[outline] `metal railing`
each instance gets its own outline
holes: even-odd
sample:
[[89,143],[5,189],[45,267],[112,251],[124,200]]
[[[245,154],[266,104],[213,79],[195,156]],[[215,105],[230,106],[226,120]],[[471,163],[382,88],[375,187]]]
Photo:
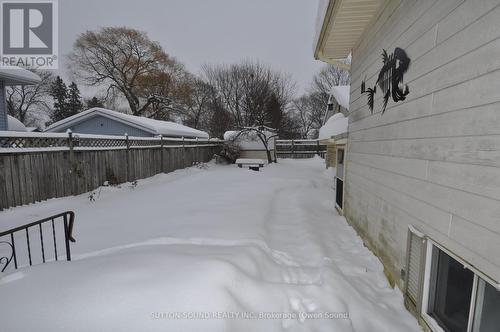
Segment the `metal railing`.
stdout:
[[[11,263],[14,262],[14,269],[20,268],[19,259],[21,253],[26,255],[30,266],[34,265],[35,255],[32,248],[35,242],[40,244],[40,251],[41,263],[45,263],[52,260],[51,257],[53,251],[53,260],[59,261],[58,248],[58,243],[56,233],[59,233],[55,223],[62,222],[63,226],[66,260],[71,262],[71,255],[70,242],[76,242],[72,234],[75,217],[74,212],[68,211],[50,217],[11,229],[0,233],[0,244],[7,245],[7,248],[10,248],[10,255],[0,256],[0,272],[4,272]],[[52,246],[44,240],[44,225],[48,225],[48,230],[45,226],[45,233],[48,231],[50,237],[52,237]],[[20,236],[26,239],[19,243]],[[49,249],[48,245],[53,248]]]

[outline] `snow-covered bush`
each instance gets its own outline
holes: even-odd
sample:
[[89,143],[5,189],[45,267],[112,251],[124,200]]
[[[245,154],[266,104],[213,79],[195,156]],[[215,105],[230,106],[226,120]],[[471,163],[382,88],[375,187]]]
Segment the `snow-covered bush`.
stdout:
[[138,184],[138,180],[136,180],[132,181],[129,185],[129,186],[131,189],[135,189],[136,188]]
[[99,190],[92,191],[88,194],[88,198],[90,202],[94,202],[100,197],[101,191],[102,188],[99,188]]
[[204,162],[193,162],[193,166],[199,169],[201,169],[205,170],[209,168],[208,164]]
[[226,161],[232,164],[236,162],[240,155],[240,149],[239,145],[229,141],[230,142],[225,142],[220,153],[220,157],[221,157]]

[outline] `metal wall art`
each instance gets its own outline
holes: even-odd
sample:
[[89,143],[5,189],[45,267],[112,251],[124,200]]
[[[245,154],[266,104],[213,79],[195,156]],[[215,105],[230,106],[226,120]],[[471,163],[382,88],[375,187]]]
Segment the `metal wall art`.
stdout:
[[386,50],[383,50],[382,56],[383,60],[383,66],[380,71],[375,86],[372,88],[366,88],[365,80],[361,82],[361,94],[368,94],[368,105],[373,115],[374,103],[374,98],[377,91],[377,84],[384,95],[383,98],[382,114],[384,114],[390,97],[392,96],[393,101],[397,102],[405,100],[409,92],[408,86],[403,84],[403,77],[410,64],[410,59],[402,48],[395,48],[394,52],[390,55],[387,54]]

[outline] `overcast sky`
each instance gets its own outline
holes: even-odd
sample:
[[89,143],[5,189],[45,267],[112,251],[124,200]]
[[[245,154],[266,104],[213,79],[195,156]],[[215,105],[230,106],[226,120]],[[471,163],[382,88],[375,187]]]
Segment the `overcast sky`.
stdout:
[[[168,53],[184,63],[189,71],[198,74],[203,63],[234,63],[247,58],[260,60],[276,69],[290,73],[297,82],[300,92],[305,90],[310,82],[313,74],[321,67],[322,63],[314,60],[312,48],[318,0],[123,0],[59,0],[60,19],[59,24],[60,55],[65,56],[70,52],[73,43],[79,34],[87,30],[93,30],[106,26],[128,26],[147,32],[150,38],[159,42]],[[61,70],[66,70],[66,64],[60,63]]]

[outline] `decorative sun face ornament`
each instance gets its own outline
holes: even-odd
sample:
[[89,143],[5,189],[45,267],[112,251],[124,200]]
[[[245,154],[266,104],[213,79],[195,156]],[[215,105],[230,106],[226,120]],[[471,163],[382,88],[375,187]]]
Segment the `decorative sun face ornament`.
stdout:
[[392,96],[393,101],[396,102],[403,101],[409,93],[408,85],[403,84],[403,77],[410,65],[410,59],[402,48],[395,48],[394,52],[389,56],[384,48],[383,52],[382,52],[383,66],[380,71],[375,86],[372,88],[366,88],[365,80],[361,82],[361,93],[366,93],[368,96],[368,105],[373,115],[374,103],[374,97],[377,92],[377,84],[384,95],[383,96],[382,114],[384,114],[390,97]]

